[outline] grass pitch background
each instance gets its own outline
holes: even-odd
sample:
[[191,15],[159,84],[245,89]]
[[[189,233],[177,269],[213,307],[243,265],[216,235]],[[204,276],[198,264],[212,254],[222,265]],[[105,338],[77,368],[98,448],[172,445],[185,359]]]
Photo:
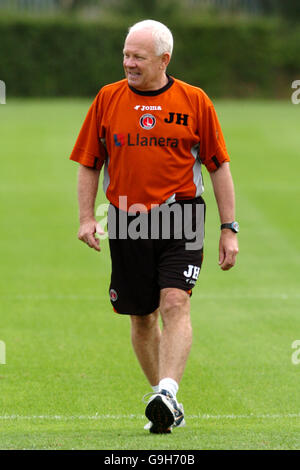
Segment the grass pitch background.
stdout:
[[[142,395],[150,390],[132,351],[128,318],[113,314],[107,294],[110,271],[110,261],[107,240],[102,243],[100,255],[77,240],[77,200],[76,189],[77,165],[67,160],[89,105],[89,100],[8,100],[6,105],[0,106],[1,134],[1,232],[0,339],[6,343],[6,365],[0,363],[0,449],[300,449],[300,366],[292,363],[292,342],[300,337],[299,304],[300,231],[299,224],[299,133],[300,107],[287,102],[217,101],[216,105],[231,158],[237,198],[237,215],[241,228],[239,236],[240,251],[236,267],[226,274],[218,268],[219,219],[208,175],[204,168],[207,215],[204,265],[192,298],[192,314],[194,342],[178,397],[184,404],[188,426],[165,436],[153,436],[143,430],[145,422]],[[96,202],[106,202],[101,189]]]

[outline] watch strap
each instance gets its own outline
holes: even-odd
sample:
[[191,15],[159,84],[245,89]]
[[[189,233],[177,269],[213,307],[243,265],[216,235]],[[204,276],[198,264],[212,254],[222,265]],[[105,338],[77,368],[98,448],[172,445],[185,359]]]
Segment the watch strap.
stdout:
[[221,224],[221,230],[224,229],[229,229],[233,231],[234,233],[238,233],[239,231],[239,224],[235,221],[230,223],[225,223]]

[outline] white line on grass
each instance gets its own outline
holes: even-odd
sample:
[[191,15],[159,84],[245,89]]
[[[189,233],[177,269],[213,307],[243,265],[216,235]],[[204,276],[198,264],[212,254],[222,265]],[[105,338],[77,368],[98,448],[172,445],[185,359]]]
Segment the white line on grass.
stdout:
[[[206,299],[214,299],[212,300],[221,299],[279,299],[283,300],[294,299],[300,299],[300,293],[275,293],[253,293],[249,294],[245,293],[239,293],[217,294],[219,293],[205,294],[201,293],[201,298]],[[6,299],[21,300],[76,300],[74,301],[83,300],[89,300],[94,301],[103,299],[103,296],[91,295],[60,294],[19,294],[15,295],[3,294],[5,295],[0,294],[0,298]]]
[[[30,416],[14,415],[4,415],[0,416],[0,420],[4,421],[17,420],[43,420],[66,421],[104,420],[144,419],[145,415],[137,415],[133,414],[123,415],[116,415],[106,414],[102,415],[96,414],[94,415],[77,415],[73,416],[53,415],[34,415]],[[300,418],[300,412],[298,413],[289,413],[267,414],[256,414],[254,413],[237,415],[233,414],[216,415],[204,414],[190,415],[186,416],[187,419],[210,420],[226,420],[249,419],[283,419]]]

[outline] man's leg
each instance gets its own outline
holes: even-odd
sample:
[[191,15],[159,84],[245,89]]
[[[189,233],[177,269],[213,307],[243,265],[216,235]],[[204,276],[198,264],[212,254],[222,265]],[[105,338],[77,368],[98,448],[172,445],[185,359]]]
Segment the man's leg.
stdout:
[[131,320],[131,337],[134,350],[141,366],[151,386],[157,386],[160,378],[159,373],[159,353],[161,334],[159,323],[159,311],[157,310],[151,314],[143,316],[133,315],[130,316]]
[[173,288],[166,288],[161,290],[160,309],[163,325],[162,333],[159,326],[159,309],[152,314],[143,316],[131,315],[131,335],[133,347],[140,364],[148,380],[152,386],[158,384],[161,379],[168,377],[179,383],[182,377],[186,362],[191,348],[192,340],[192,330],[190,318],[190,299],[188,294],[184,290]]
[[159,354],[159,370],[160,380],[167,377],[172,379],[179,383],[182,377],[187,359],[192,345],[192,329],[190,317],[190,298],[188,293],[180,289],[172,288],[166,288],[161,290],[160,309],[163,325]]
[[190,301],[188,293],[183,290],[174,288],[166,288],[161,290],[160,309],[163,325],[159,350],[159,393],[150,398],[146,408],[145,413],[151,424],[149,428],[151,433],[166,433],[171,432],[172,427],[179,427],[185,425],[183,405],[177,403],[176,396],[178,385],[182,377],[187,359],[191,348],[192,340],[192,330],[190,318]]

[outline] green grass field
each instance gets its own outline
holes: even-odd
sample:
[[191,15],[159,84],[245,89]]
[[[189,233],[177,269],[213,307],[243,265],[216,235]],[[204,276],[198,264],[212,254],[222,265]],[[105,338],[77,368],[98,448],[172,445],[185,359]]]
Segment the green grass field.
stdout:
[[[107,241],[102,242],[102,253],[96,253],[77,240],[77,200],[76,189],[77,165],[67,160],[89,105],[89,100],[7,100],[7,105],[0,105],[1,139],[1,234],[0,339],[6,344],[6,364],[0,364],[0,449],[300,449],[300,364],[292,364],[292,342],[300,337],[299,304],[300,233],[299,214],[300,186],[299,131],[300,107],[287,102],[220,101],[215,103],[222,125],[231,159],[237,199],[237,215],[241,228],[239,236],[240,250],[236,267],[229,272],[222,272],[218,266],[219,221],[208,174],[205,169],[207,213],[204,266],[192,298],[193,346],[178,396],[185,408],[187,426],[168,435],[151,435],[143,429],[145,422],[142,396],[150,390],[132,351],[128,318],[113,314],[107,293],[110,273],[110,261]],[[97,203],[105,201],[101,190]]]

